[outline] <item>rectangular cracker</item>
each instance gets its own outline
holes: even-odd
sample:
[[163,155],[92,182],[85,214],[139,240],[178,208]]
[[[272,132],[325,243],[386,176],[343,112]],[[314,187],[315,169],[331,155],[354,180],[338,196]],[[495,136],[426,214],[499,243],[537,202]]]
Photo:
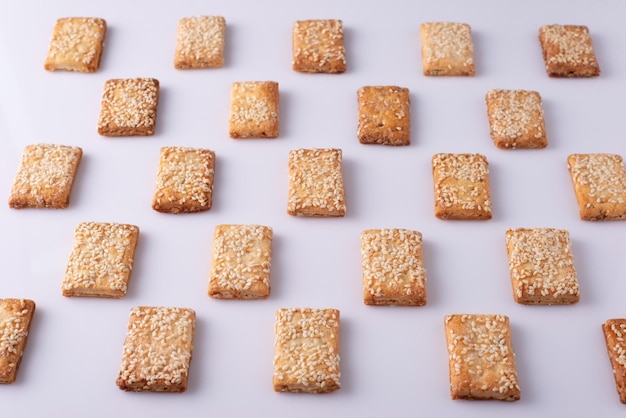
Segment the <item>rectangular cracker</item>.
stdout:
[[475,69],[472,38],[470,25],[464,23],[442,22],[426,22],[421,25],[422,58],[423,64],[423,74],[427,76],[475,76]]
[[139,392],[143,391],[156,392],[184,392],[187,388],[187,383],[192,355],[196,316],[194,310],[186,308],[139,306],[131,310],[126,338],[124,343],[121,366],[116,382],[119,388],[126,391]]
[[617,220],[626,219],[626,173],[624,169],[622,156],[614,154],[573,154],[568,156],[567,162],[577,201],[581,220],[594,221]]
[[130,278],[135,250],[139,234],[139,228],[133,225],[110,223],[83,222],[78,225],[75,231],[73,248],[68,263],[62,287],[63,296],[72,297],[79,296],[84,297],[121,298],[125,296]]
[[515,363],[515,356],[511,340],[511,332],[508,317],[503,315],[459,314],[445,316],[445,328],[449,359],[451,398],[459,399],[516,401],[520,399],[520,390]]
[[232,84],[231,93],[229,128],[229,134],[231,138],[277,138],[279,134],[279,88],[277,82],[270,81],[236,82]]
[[321,217],[344,217],[346,210],[342,170],[342,149],[298,149],[290,151],[288,167],[289,173],[288,214],[298,216]]
[[183,147],[161,147],[156,188],[152,203],[152,209],[164,213],[186,213],[206,211],[212,207],[212,196],[215,160],[215,154],[212,150]]
[[357,132],[360,142],[364,144],[410,145],[410,102],[409,89],[396,86],[366,86],[359,89],[357,93],[359,112],[359,121]]
[[146,136],[154,134],[157,114],[157,108],[159,96],[159,81],[153,78],[135,78],[131,79],[112,79],[105,82],[97,133],[104,136]]
[[342,73],[346,71],[346,60],[344,43],[343,24],[341,20],[306,20],[293,22],[293,58],[292,67],[294,71],[309,73]]
[[607,351],[613,372],[617,390],[621,403],[626,404],[626,344],[624,341],[626,334],[626,319],[609,319],[601,326],[605,337]]
[[58,19],[55,25],[47,56],[43,67],[49,71],[63,70],[90,73],[96,72],[99,68],[107,26],[105,20],[100,18],[90,18],[73,17]]
[[547,73],[551,77],[591,77],[600,75],[600,69],[594,51],[591,38],[588,27],[579,25],[562,25],[554,24],[542,26],[539,30],[539,36]]
[[220,299],[264,299],[270,296],[270,274],[273,230],[269,227],[260,225],[219,225],[215,227],[209,285],[209,296]]
[[547,137],[545,129],[541,95],[536,91],[492,89],[487,93],[486,98],[487,110],[491,136],[496,146],[501,149],[530,148],[545,148],[547,144]]
[[435,154],[432,159],[434,180],[435,208],[435,216],[440,219],[463,220],[491,220],[492,214],[487,158],[479,154]]
[[276,392],[328,393],[340,389],[340,366],[339,349],[340,311],[335,309],[283,308],[276,311],[273,387]]
[[426,304],[426,281],[422,250],[422,234],[416,231],[401,229],[372,229],[361,232],[361,245],[363,276],[363,295],[364,303],[368,305],[389,305],[422,306]]
[[18,371],[23,355],[36,306],[34,301],[26,299],[0,299],[0,384],[8,384],[13,383],[16,379]]
[[20,164],[13,183],[9,200],[9,206],[16,209],[29,208],[55,208],[60,209],[69,207],[70,195],[78,167],[82,157],[82,151],[81,147],[47,144],[26,145],[22,155]]
[[515,302],[522,304],[540,304],[544,305],[577,303],[579,299],[579,287],[576,271],[574,267],[569,231],[550,228],[519,228],[507,230],[505,236],[513,291]]
[[174,62],[174,68],[179,69],[210,68],[216,68],[224,66],[224,55],[225,33],[226,23],[224,17],[220,16],[196,16],[183,18],[179,20],[177,32],[177,41]]

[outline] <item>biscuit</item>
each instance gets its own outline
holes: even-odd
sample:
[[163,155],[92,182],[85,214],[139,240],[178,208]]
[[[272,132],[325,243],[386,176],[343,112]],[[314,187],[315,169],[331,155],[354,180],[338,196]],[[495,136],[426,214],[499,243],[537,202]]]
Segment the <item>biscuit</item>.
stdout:
[[591,77],[600,75],[600,69],[594,51],[588,27],[584,26],[568,25],[560,25],[554,24],[542,26],[539,30],[539,36],[547,73],[551,77]]
[[626,345],[624,341],[626,334],[626,319],[609,319],[601,326],[605,337],[607,350],[613,373],[620,402],[626,404]]
[[160,160],[158,169],[156,189],[152,203],[152,208],[158,212],[169,213],[185,213],[205,211],[211,209],[215,159],[215,154],[212,150],[170,146],[160,148]]
[[104,89],[98,126],[98,134],[105,136],[146,136],[154,134],[157,114],[157,108],[159,96],[159,81],[152,78],[136,78],[132,79],[114,79],[106,81]]
[[515,401],[520,399],[520,390],[515,363],[515,356],[512,345],[509,318],[503,315],[480,315],[457,314],[445,316],[445,329],[449,358],[451,399],[499,400],[506,401]]
[[486,220],[491,219],[492,213],[488,172],[488,163],[487,158],[479,154],[435,154],[432,159],[434,180],[435,208],[435,216],[441,219],[464,220]]
[[395,86],[366,86],[359,89],[357,93],[359,112],[359,122],[357,132],[360,142],[364,144],[410,145],[410,104],[409,89]]
[[568,157],[567,161],[574,188],[575,193],[579,207],[580,219],[590,221],[618,220],[626,219],[626,173],[624,169],[622,156],[613,154],[573,154]]
[[515,301],[522,304],[540,304],[544,305],[577,303],[579,299],[579,287],[576,271],[574,267],[569,231],[550,228],[537,228],[531,229],[519,228],[517,229],[508,229],[505,234],[513,292]]
[[78,225],[75,231],[73,248],[68,263],[62,287],[63,296],[72,297],[76,296],[108,298],[123,298],[126,294],[132,268],[134,253],[140,229],[135,225],[107,223],[83,222]]
[[177,41],[174,62],[174,68],[179,69],[210,68],[216,68],[224,66],[224,55],[225,33],[226,24],[225,19],[221,16],[197,16],[183,18],[179,20],[177,32]]
[[273,387],[276,392],[292,392],[325,393],[334,391],[340,388],[340,366],[339,349],[340,311],[335,309],[283,308],[276,311]]
[[209,296],[220,299],[264,299],[270,296],[270,273],[273,231],[270,227],[258,225],[219,225],[215,227],[209,285]]
[[0,299],[0,384],[9,384],[15,381],[23,355],[36,306],[34,301],[26,299],[10,299]]
[[229,134],[231,138],[277,138],[279,134],[279,90],[277,82],[269,81],[262,82],[236,82],[232,84],[231,93],[229,128]]
[[196,316],[195,311],[187,308],[155,307],[139,306],[131,310],[126,338],[124,344],[120,371],[116,381],[119,388],[126,391],[139,392],[143,391],[156,392],[184,392],[187,388],[187,383],[192,355]]
[[90,73],[96,72],[99,68],[107,25],[105,20],[100,18],[88,18],[73,17],[58,19],[55,25],[47,56],[43,67],[49,71],[63,70]]
[[538,92],[521,90],[502,90],[496,89],[488,91],[486,98],[487,110],[491,137],[497,147],[502,149],[529,148],[546,148],[547,140],[544,121],[541,96]]
[[70,194],[82,155],[82,148],[71,146],[44,144],[36,145],[29,145],[25,147],[17,173],[13,183],[9,200],[9,206],[16,209],[27,208],[55,208],[60,209],[68,207],[70,202]]
[[342,166],[342,149],[298,149],[290,151],[288,167],[289,173],[288,207],[287,211],[289,215],[316,217],[345,217],[346,208],[343,183]]
[[422,58],[423,62],[423,74],[427,76],[475,76],[475,69],[471,28],[468,24],[447,22],[428,22],[421,25]]
[[361,232],[361,244],[363,279],[363,295],[364,303],[368,305],[392,305],[421,306],[426,304],[426,281],[422,250],[422,236],[420,232],[403,229],[372,229]]
[[341,20],[306,20],[304,21],[296,21],[293,25],[293,58],[292,67],[294,71],[309,73],[342,73],[346,71],[346,60],[344,43],[343,24]]

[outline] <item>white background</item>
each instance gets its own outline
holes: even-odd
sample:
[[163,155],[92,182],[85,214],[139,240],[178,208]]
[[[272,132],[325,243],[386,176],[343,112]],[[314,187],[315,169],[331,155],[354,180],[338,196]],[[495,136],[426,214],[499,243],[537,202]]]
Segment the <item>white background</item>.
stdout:
[[[12,210],[0,204],[0,296],[35,299],[37,310],[17,382],[0,387],[0,415],[10,417],[109,417],[121,413],[143,416],[233,417],[271,414],[276,417],[363,416],[614,416],[626,408],[619,404],[600,326],[608,318],[626,316],[626,259],[625,254],[626,222],[596,223],[581,222],[565,160],[569,153],[602,152],[626,154],[623,99],[626,86],[626,3],[619,1],[383,1],[183,1],[113,0],[98,2],[65,1],[4,1],[0,7],[0,198],[7,199],[24,145],[43,142],[80,146],[84,151],[68,210]],[[182,394],[124,393],[115,384],[130,307],[141,305],[181,306],[195,309],[198,317],[188,391]],[[443,316],[450,313],[496,313],[510,315],[523,399],[514,403],[451,401]],[[279,394],[272,391],[273,325],[277,307],[333,307],[341,310],[342,389],[330,395]],[[523,306],[513,302],[504,239],[507,227],[559,227],[570,230],[582,301],[572,306]],[[366,307],[361,300],[360,231],[380,227],[412,228],[423,232],[429,304],[419,308]],[[120,300],[62,297],[61,284],[76,225],[82,221],[136,223],[141,229],[128,296]],[[221,223],[256,223],[273,226],[272,295],[264,301],[218,301],[206,296],[214,226]],[[311,147],[343,148],[347,214],[343,219],[302,219],[286,215],[288,150]],[[434,218],[430,157],[437,152],[479,152],[489,158],[494,218],[490,221],[446,222]],[[212,148],[217,154],[213,207],[209,212],[186,215],[159,214],[150,209],[160,147],[172,145]],[[95,132],[103,85],[108,78],[155,77],[162,82],[156,133],[153,137],[105,138]],[[542,93],[549,144],[545,150],[497,150],[490,138],[483,95],[491,88],[530,89]],[[363,85],[392,85],[411,88],[412,145],[398,148],[360,145],[356,137],[357,113],[356,90]],[[100,71],[94,74],[45,72],[43,66],[55,19],[70,16],[92,16],[107,19],[109,29]],[[425,21],[462,21],[472,25],[477,73],[472,79],[423,77],[418,26]],[[230,83],[248,80],[274,80],[280,83],[280,138],[273,140],[231,140],[227,132]],[[291,23],[297,19],[336,18],[344,21],[348,71],[340,75],[302,74],[291,71]],[[603,75],[594,79],[548,79],[536,33],[542,24],[586,24],[590,29]],[[176,26],[180,17],[211,14],[227,18],[226,65],[221,69],[176,71],[173,66]]]

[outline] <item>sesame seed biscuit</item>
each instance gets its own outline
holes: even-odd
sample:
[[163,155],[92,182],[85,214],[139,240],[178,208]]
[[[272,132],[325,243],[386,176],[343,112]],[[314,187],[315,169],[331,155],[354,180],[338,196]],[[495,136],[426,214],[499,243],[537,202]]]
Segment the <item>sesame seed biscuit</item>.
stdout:
[[605,338],[607,350],[614,376],[617,390],[621,403],[626,404],[626,345],[624,338],[626,335],[626,319],[608,319],[602,326],[603,331]]
[[496,146],[501,149],[532,148],[546,148],[547,140],[544,121],[541,96],[538,92],[521,90],[505,90],[495,89],[489,91],[486,96],[487,111],[490,127],[490,134]]
[[226,23],[224,17],[220,16],[197,16],[183,18],[179,20],[177,32],[177,41],[174,62],[174,68],[179,69],[210,68],[216,68],[224,66],[224,55],[225,33]]
[[73,17],[58,19],[55,25],[47,56],[43,67],[49,71],[61,70],[93,73],[99,69],[100,62],[107,26],[105,20],[100,18],[88,18]]
[[542,26],[539,30],[539,36],[547,73],[551,77],[591,77],[600,75],[600,69],[594,51],[588,27],[584,26],[570,25],[560,25],[554,24]]
[[622,156],[613,154],[573,154],[568,157],[567,161],[577,200],[581,219],[589,221],[619,220],[626,219],[626,173],[624,169]]
[[339,339],[340,325],[340,311],[335,309],[287,308],[283,308],[276,311],[273,387],[276,392],[286,392],[327,393],[340,389]]
[[306,20],[293,22],[293,58],[292,67],[294,71],[309,73],[342,73],[346,71],[346,60],[344,44],[343,24],[341,20]]
[[434,180],[435,208],[435,216],[440,219],[463,220],[490,220],[492,216],[487,158],[479,154],[435,154],[432,159]]
[[196,314],[194,310],[185,308],[139,306],[131,310],[126,338],[124,344],[120,371],[116,381],[119,388],[126,391],[139,392],[143,391],[156,392],[184,392],[187,388],[188,377],[193,348]]
[[288,214],[297,216],[320,217],[344,217],[346,210],[342,170],[342,149],[299,149],[290,151],[288,167],[289,171]]
[[34,301],[26,299],[8,299],[0,299],[0,384],[9,384],[15,381],[27,341],[28,336],[36,306]]
[[389,305],[422,306],[426,304],[426,282],[422,251],[422,236],[420,232],[403,229],[370,229],[362,232],[361,237],[362,266],[363,270],[363,295],[364,303],[368,305]]
[[22,155],[20,164],[13,183],[9,200],[9,206],[16,209],[29,208],[55,208],[60,209],[69,207],[71,191],[77,170],[82,157],[82,149],[78,147],[48,144],[27,145]]
[[79,296],[84,297],[121,298],[125,296],[130,278],[133,263],[134,253],[139,234],[139,228],[133,225],[109,223],[83,222],[78,225],[75,231],[73,248],[68,263],[62,287],[63,296],[72,297]]
[[550,228],[530,228],[507,229],[505,236],[514,298],[517,303],[550,305],[555,304],[570,304],[579,302],[579,287],[576,271],[574,267],[569,231]]
[[210,297],[221,299],[264,299],[270,296],[270,273],[273,231],[270,227],[258,225],[218,225],[215,229],[213,245],[212,258],[208,293]]
[[231,138],[277,138],[279,134],[279,88],[277,82],[269,81],[262,82],[236,82],[232,84],[231,93],[229,128],[229,134]]
[[359,89],[357,93],[359,112],[359,122],[357,132],[360,142],[364,144],[410,145],[410,104],[409,89],[395,86],[366,86]]
[[154,134],[157,114],[157,109],[159,94],[159,81],[152,78],[136,78],[132,79],[114,79],[106,81],[104,89],[98,127],[98,134],[105,136],[146,136]]
[[187,213],[205,211],[211,209],[215,159],[215,153],[211,150],[182,147],[161,147],[160,152],[160,160],[158,169],[156,189],[152,203],[152,208],[158,212],[169,213]]
[[520,390],[515,363],[515,356],[512,345],[509,318],[503,315],[456,314],[445,316],[445,329],[449,358],[451,399],[496,400],[515,401],[520,399]]
[[473,44],[471,34],[471,27],[467,24],[463,23],[441,22],[427,22],[421,24],[422,59],[423,61],[423,74],[427,76],[475,76],[475,71]]

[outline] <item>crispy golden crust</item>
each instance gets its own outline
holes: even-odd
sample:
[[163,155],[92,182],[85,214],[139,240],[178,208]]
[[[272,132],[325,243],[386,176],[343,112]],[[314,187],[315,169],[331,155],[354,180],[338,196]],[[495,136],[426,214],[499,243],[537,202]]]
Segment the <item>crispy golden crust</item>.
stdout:
[[600,75],[600,69],[593,48],[589,30],[586,26],[566,25],[560,25],[554,24],[542,26],[539,31],[539,36],[547,73],[551,77],[591,77]]
[[229,134],[231,138],[277,138],[279,134],[279,88],[277,82],[269,81],[262,82],[236,82],[232,84],[231,93],[229,128]]
[[531,229],[520,228],[507,230],[505,235],[514,297],[516,302],[523,304],[541,304],[545,305],[560,304],[570,304],[579,302],[579,287],[576,271],[574,267],[570,240],[568,231],[550,228],[537,228]]
[[74,17],[58,19],[55,25],[47,56],[43,67],[49,71],[63,70],[93,73],[99,69],[100,61],[107,27],[105,19],[95,18],[85,18]]
[[435,208],[435,216],[441,219],[464,220],[490,220],[492,216],[488,170],[487,158],[479,154],[435,154],[432,159],[434,180]]
[[205,211],[210,210],[212,203],[212,197],[215,157],[215,153],[211,150],[180,147],[162,147],[160,151],[160,159],[157,177],[156,189],[152,203],[152,208],[157,211],[165,213],[185,213]]
[[209,285],[209,296],[220,299],[264,299],[270,296],[270,274],[273,232],[271,227],[256,225],[218,225],[215,229]]
[[288,165],[289,173],[288,214],[298,216],[321,217],[345,217],[346,208],[343,184],[342,165],[342,151],[338,149],[299,149],[290,151]]
[[342,20],[306,20],[304,21],[296,21],[293,25],[293,58],[292,67],[294,71],[309,73],[342,73],[346,71],[346,60],[345,53]]
[[152,78],[136,78],[132,79],[115,79],[109,80],[105,83],[98,126],[98,134],[105,136],[146,136],[154,134],[157,114],[157,108],[159,96],[159,81]]
[[363,278],[363,293],[364,303],[368,305],[389,305],[422,306],[426,304],[426,280],[422,252],[422,236],[420,232],[402,229],[372,229],[363,231],[361,235],[361,243]]
[[0,299],[0,384],[9,384],[14,382],[16,378],[26,344],[32,320],[35,310],[35,302],[27,299],[10,299]]
[[196,314],[191,308],[151,307],[142,306],[131,309],[126,338],[124,343],[121,366],[116,383],[121,390],[138,392],[142,391],[159,392],[182,392],[186,391],[190,364],[192,356]]
[[130,278],[133,263],[134,253],[139,234],[139,228],[135,225],[107,223],[84,222],[79,224],[75,231],[73,249],[69,259],[62,287],[63,295],[69,297],[80,296],[87,297],[120,298],[125,296]]
[[275,338],[275,349],[273,383],[274,391],[281,392],[329,393],[340,388],[339,342],[340,322],[340,311],[335,309],[283,308],[276,311]]
[[471,28],[468,24],[447,22],[426,22],[421,25],[421,33],[423,68],[424,75],[431,76],[475,76],[475,70],[471,32]]
[[496,146],[502,149],[529,148],[545,148],[547,144],[547,138],[545,129],[541,97],[538,92],[521,90],[505,90],[495,89],[489,91],[486,96],[487,111],[490,127],[490,134]]
[[174,62],[174,68],[179,69],[212,68],[222,67],[224,63],[224,55],[225,33],[226,23],[224,17],[220,16],[197,16],[183,18],[179,20],[177,32],[177,41]]
[[452,399],[496,400],[509,401],[515,401],[520,399],[520,391],[515,364],[515,356],[511,342],[511,334],[508,316],[501,315],[479,315],[458,314],[445,316],[445,327],[449,358],[450,381],[451,395]]
[[626,344],[623,339],[626,335],[626,319],[609,319],[601,326],[605,337],[606,345],[609,358],[615,379],[616,387],[621,403],[626,404]]
[[581,219],[589,221],[621,220],[626,218],[626,171],[624,170],[622,156],[613,154],[573,154],[568,157],[567,161],[577,200]]
[[17,173],[12,186],[9,202],[9,206],[16,209],[29,208],[65,208],[69,206],[70,195],[76,172],[82,156],[82,149],[78,147],[60,145],[38,144],[25,147]]
[[405,145],[410,145],[410,104],[409,89],[395,86],[366,86],[359,89],[357,93],[359,112],[359,122],[357,133],[360,142],[364,144]]

